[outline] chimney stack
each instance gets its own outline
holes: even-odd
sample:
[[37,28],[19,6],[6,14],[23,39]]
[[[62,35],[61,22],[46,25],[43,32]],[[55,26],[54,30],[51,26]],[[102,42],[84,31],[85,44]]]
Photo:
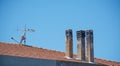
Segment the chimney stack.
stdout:
[[83,60],[81,61],[85,61],[85,31],[81,30],[80,30],[76,32],[77,36],[77,53],[78,59]]
[[86,30],[86,36],[87,48],[87,61],[90,62],[94,62],[94,53],[93,40],[93,30]]
[[73,30],[70,29],[66,30],[66,57],[70,59],[73,58],[73,40],[72,31]]

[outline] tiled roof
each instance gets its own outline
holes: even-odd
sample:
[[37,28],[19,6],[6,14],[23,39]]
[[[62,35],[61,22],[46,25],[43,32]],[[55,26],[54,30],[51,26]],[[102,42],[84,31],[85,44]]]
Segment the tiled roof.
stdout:
[[[41,58],[45,59],[58,60],[67,61],[76,62],[80,62],[80,60],[73,60],[65,58],[65,53],[63,52],[52,50],[45,49],[31,46],[27,46],[26,44],[26,46],[17,44],[12,44],[8,43],[0,42],[0,55],[4,55],[17,56],[23,57],[36,58]],[[97,63],[113,66],[120,66],[120,62],[110,61],[105,60],[101,59],[95,58],[95,62]],[[76,55],[74,55],[74,58],[76,58]]]

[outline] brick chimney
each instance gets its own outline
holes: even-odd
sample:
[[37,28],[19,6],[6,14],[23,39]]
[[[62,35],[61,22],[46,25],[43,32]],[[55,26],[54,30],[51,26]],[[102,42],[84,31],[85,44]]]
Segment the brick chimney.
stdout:
[[93,30],[86,30],[86,37],[87,49],[87,61],[90,62],[94,62],[94,53],[93,40]]
[[80,30],[76,32],[77,36],[77,59],[79,59],[83,61],[85,61],[85,31],[81,30]]
[[66,31],[66,54],[65,54],[67,58],[71,59],[72,57],[73,59],[73,40],[72,31],[73,30],[69,29],[67,30]]

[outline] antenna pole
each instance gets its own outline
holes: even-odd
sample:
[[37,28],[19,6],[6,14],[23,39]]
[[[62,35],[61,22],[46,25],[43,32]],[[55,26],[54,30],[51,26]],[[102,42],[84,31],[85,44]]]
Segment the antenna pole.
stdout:
[[24,36],[25,40],[24,38],[24,44],[26,44],[26,34],[27,30],[26,27],[26,23],[25,25],[25,31],[24,29],[25,33],[24,31]]
[[26,28],[26,24],[25,23],[24,33],[21,37],[20,43],[21,45],[23,40],[25,45],[26,43],[26,32],[27,32]]

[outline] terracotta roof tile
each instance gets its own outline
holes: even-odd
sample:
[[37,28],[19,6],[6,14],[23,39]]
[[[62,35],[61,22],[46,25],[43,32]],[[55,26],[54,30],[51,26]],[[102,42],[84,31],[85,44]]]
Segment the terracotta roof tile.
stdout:
[[[65,58],[65,53],[63,52],[52,50],[51,50],[40,48],[35,47],[31,46],[26,46],[28,45],[24,46],[17,44],[12,44],[8,43],[0,42],[0,55],[4,55],[17,56],[25,57],[34,58],[42,58],[47,59],[58,60],[67,61],[76,62],[80,62],[80,60],[72,60]],[[95,58],[95,62],[98,63],[107,65],[112,66],[120,66],[120,62],[110,61],[105,60],[101,59]],[[76,58],[76,55],[74,55],[74,58]]]

